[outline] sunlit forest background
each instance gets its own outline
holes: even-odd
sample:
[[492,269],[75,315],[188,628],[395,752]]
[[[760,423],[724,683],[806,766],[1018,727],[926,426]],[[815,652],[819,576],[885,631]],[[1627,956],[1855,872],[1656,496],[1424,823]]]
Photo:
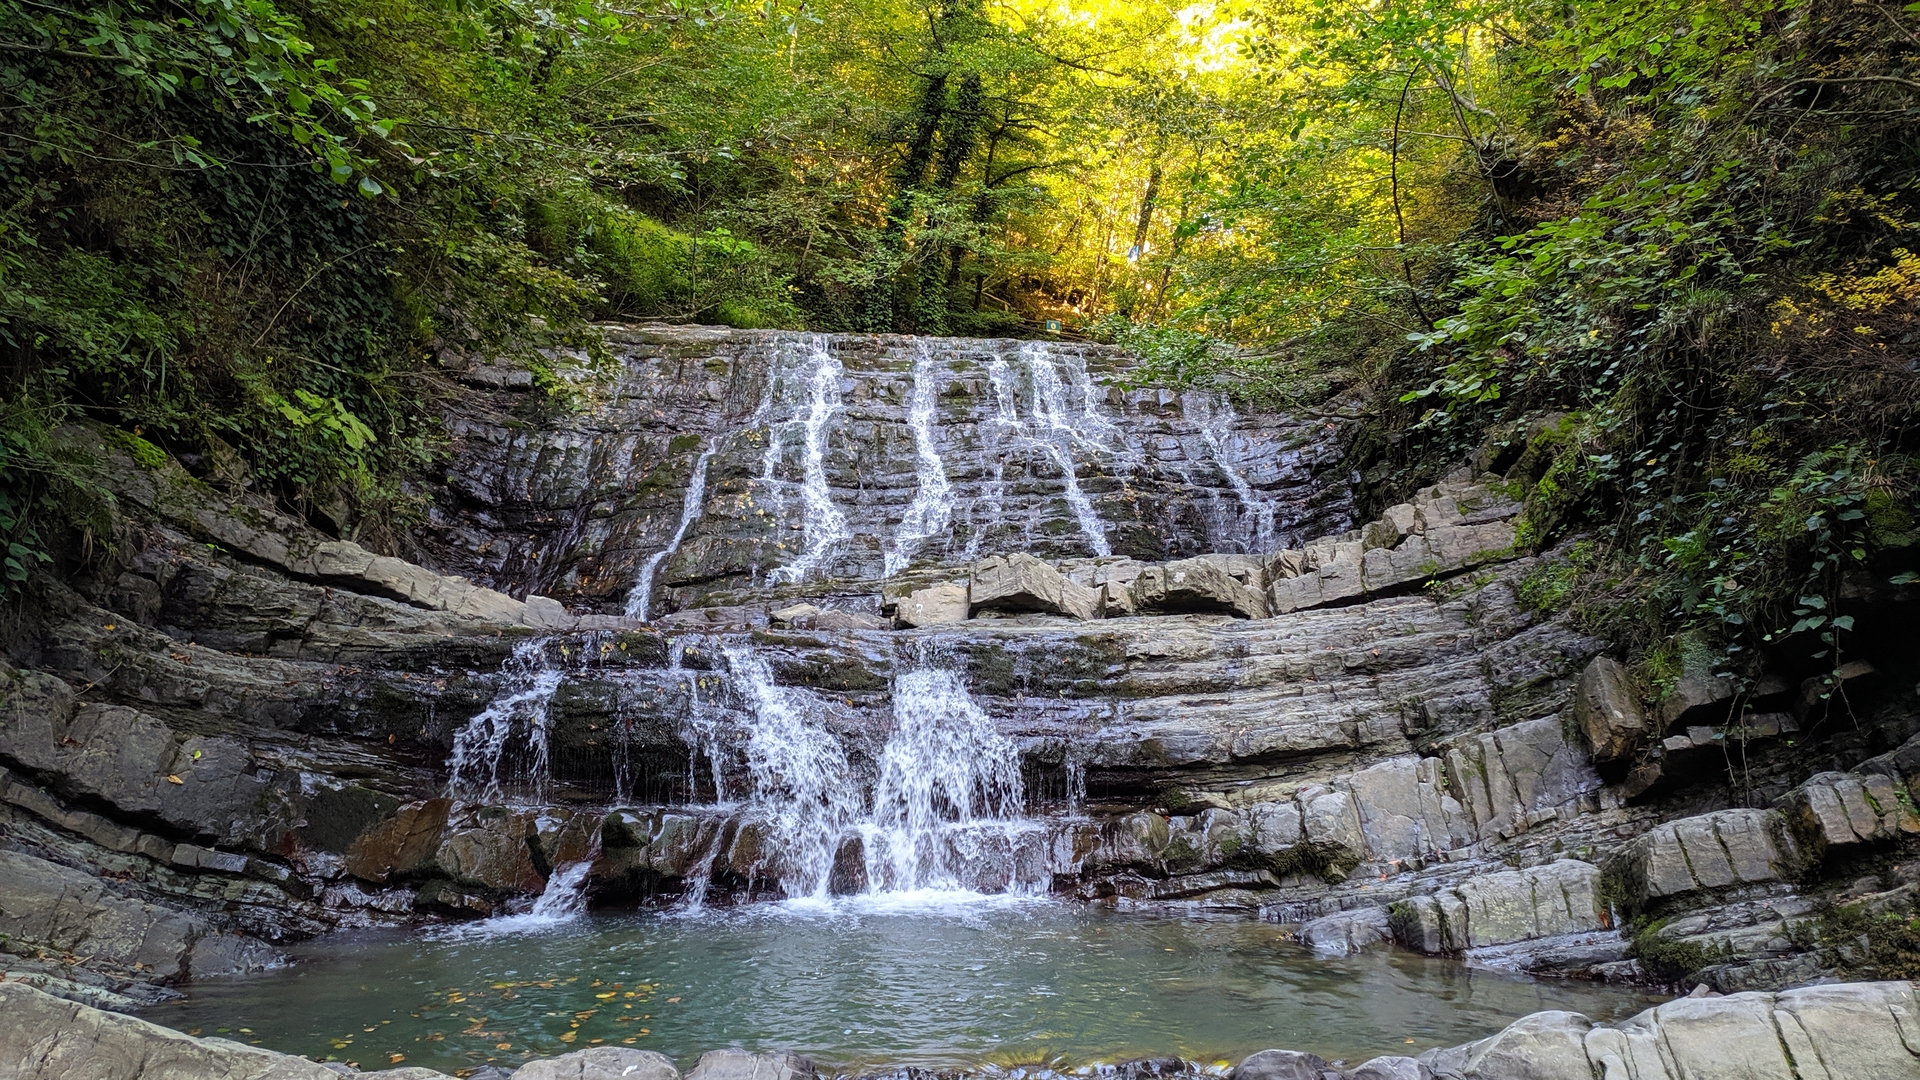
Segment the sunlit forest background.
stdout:
[[[51,451],[47,433],[85,413],[164,449],[241,463],[262,488],[299,510],[347,499],[391,535],[414,513],[406,482],[440,452],[431,399],[445,353],[522,355],[589,343],[592,321],[658,319],[811,330],[1092,338],[1137,348],[1155,382],[1204,386],[1349,428],[1364,502],[1389,499],[1465,460],[1506,474],[1529,502],[1525,542],[1565,557],[1531,601],[1551,606],[1636,581],[1615,629],[1645,636],[1691,627],[1717,643],[1796,633],[1837,648],[1846,575],[1906,557],[1910,517],[1920,266],[1913,235],[1920,127],[1920,6],[1865,0],[1272,0],[1184,5],[1106,0],[774,0],[716,3],[488,0],[0,0],[0,524],[11,581],[100,537],[83,466]],[[539,368],[556,402],[568,388]]]

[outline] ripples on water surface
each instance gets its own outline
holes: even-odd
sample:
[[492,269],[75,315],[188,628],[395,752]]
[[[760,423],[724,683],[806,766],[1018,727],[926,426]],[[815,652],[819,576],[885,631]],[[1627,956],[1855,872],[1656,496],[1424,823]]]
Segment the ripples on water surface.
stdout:
[[1527,1012],[1564,1007],[1601,1019],[1624,1017],[1652,1002],[1634,992],[1587,983],[1532,980],[1399,953],[1316,959],[1274,926],[1240,919],[1209,921],[1150,919],[1037,900],[895,896],[817,905],[762,905],[690,915],[612,914],[543,923],[525,917],[430,933],[366,932],[330,937],[295,950],[296,965],[255,976],[199,983],[188,999],[145,1012],[155,1022],[295,1053],[355,1062],[364,1069],[423,1064],[449,1071],[493,1061],[506,1065],[604,1042],[660,1050],[688,1069],[700,1051],[725,1047],[806,1051],[826,1070],[854,1071],[903,1064],[943,1067],[1052,1061],[1072,1065],[1169,1054],[1212,1062],[1279,1045],[1348,1061],[1469,1041]]

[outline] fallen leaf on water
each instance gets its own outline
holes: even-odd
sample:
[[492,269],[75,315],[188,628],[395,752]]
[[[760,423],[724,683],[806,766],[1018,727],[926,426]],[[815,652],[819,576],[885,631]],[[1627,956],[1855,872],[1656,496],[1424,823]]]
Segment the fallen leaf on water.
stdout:
[[388,1055],[389,1063],[397,1063],[405,1059],[405,1055],[400,1053],[392,1053]]
[[667,1003],[676,1003],[680,1002],[681,998],[676,996],[677,997],[671,997],[667,999]]
[[631,1045],[637,1042],[637,1037],[629,1036],[621,1040],[622,1044]]
[[511,1044],[503,1042],[503,1043],[496,1044],[496,1049],[503,1050],[511,1049]]
[[577,1031],[570,1030],[560,1036],[560,1041],[571,1044],[577,1037]]
[[609,992],[595,995],[596,998],[601,1000],[610,999],[616,996],[614,992]]

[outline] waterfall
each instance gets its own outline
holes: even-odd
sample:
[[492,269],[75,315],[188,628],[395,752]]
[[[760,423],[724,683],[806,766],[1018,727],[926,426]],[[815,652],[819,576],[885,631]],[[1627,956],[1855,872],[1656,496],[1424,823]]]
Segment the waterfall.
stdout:
[[1195,424],[1207,446],[1210,454],[1252,522],[1247,548],[1249,552],[1264,553],[1272,550],[1275,531],[1276,506],[1272,501],[1261,499],[1231,460],[1224,447],[1225,438],[1230,436],[1237,418],[1230,404],[1223,400],[1215,408],[1209,395],[1189,392],[1181,398],[1182,413]]
[[593,860],[587,859],[555,871],[548,880],[545,888],[528,915],[539,922],[561,922],[577,916],[585,910],[588,875]]
[[647,619],[655,577],[660,565],[678,551],[690,527],[700,516],[704,506],[707,471],[716,447],[710,444],[698,455],[689,478],[678,526],[665,547],[647,558],[641,568],[635,584],[627,595],[624,612],[627,617],[643,621]]
[[922,542],[946,531],[951,521],[954,503],[951,485],[934,439],[939,368],[927,343],[919,342],[907,417],[916,445],[916,492],[884,557],[884,575],[891,576],[906,567]]
[[1105,527],[1079,483],[1071,451],[1078,444],[1100,453],[1108,452],[1102,439],[1114,433],[1113,424],[1100,414],[1090,377],[1082,370],[1071,371],[1082,400],[1077,410],[1067,402],[1067,391],[1049,349],[1044,343],[1028,343],[1020,348],[1019,355],[1028,372],[1034,396],[1030,422],[1019,417],[1018,388],[1012,367],[1003,357],[996,357],[988,366],[996,398],[998,427],[1011,431],[1021,444],[1050,456],[1062,474],[1065,500],[1096,556],[1111,555]]
[[861,802],[844,747],[819,721],[826,703],[802,690],[776,685],[770,664],[747,645],[728,645],[724,653],[732,680],[752,716],[745,738],[746,765],[753,787],[749,809],[766,826],[784,863],[781,883],[789,898],[825,897],[840,836],[859,817]]
[[[808,347],[813,369],[808,382],[808,406],[804,421],[802,550],[794,561],[773,571],[769,579],[776,583],[798,583],[810,571],[823,566],[835,547],[853,536],[845,517],[833,502],[825,471],[825,451],[832,423],[842,409],[839,385],[844,373],[841,363],[834,357],[824,336],[812,335]],[[777,459],[776,443],[770,443],[768,465]]]
[[501,794],[500,769],[511,736],[523,723],[532,757],[531,777],[536,787],[543,787],[548,775],[549,704],[564,675],[548,663],[546,655],[547,638],[534,638],[519,643],[501,669],[503,689],[456,734],[448,764],[450,796],[467,793],[485,777],[478,793],[482,799],[495,799]]
[[991,718],[973,701],[958,673],[921,666],[899,675],[894,686],[893,707],[896,728],[882,752],[871,814],[861,830],[870,891],[879,893],[924,890],[969,890],[995,886],[1017,891],[1024,885],[1014,864],[1014,848],[1031,825],[1023,820],[1023,792],[1017,747],[995,729]]

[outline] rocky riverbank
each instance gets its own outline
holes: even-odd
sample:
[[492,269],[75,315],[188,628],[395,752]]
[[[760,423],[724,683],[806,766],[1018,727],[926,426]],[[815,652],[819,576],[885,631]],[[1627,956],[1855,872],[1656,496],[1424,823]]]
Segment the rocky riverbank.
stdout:
[[[1044,1079],[1094,1075],[1130,1080],[1147,1077],[1227,1076],[1229,1080],[1836,1080],[1871,1077],[1882,1080],[1920,1077],[1920,1017],[1911,982],[1831,984],[1778,993],[1700,994],[1677,999],[1613,1025],[1595,1023],[1574,1012],[1536,1012],[1477,1042],[1350,1065],[1284,1049],[1262,1051],[1227,1071],[1173,1059],[1101,1065],[1061,1073],[1043,1066],[946,1073],[915,1070],[870,1075],[930,1080],[1000,1077]],[[11,1080],[71,1080],[88,1077],[152,1080],[329,1080],[358,1072],[347,1066],[312,1062],[223,1039],[190,1037],[144,1021],[68,1002],[18,984],[0,984],[0,1075]],[[522,1065],[512,1072],[490,1066],[464,1075],[475,1080],[683,1080],[674,1062],[659,1053],[624,1047],[596,1047]],[[824,1075],[806,1056],[719,1050],[702,1054],[684,1080],[816,1080]],[[434,1080],[446,1074],[404,1065],[378,1074],[391,1080]]]
[[[191,979],[256,969],[282,944],[343,927],[517,912],[565,880],[592,906],[725,902],[926,885],[1041,892],[1152,913],[1234,912],[1293,925],[1318,950],[1398,947],[1543,974],[1766,991],[1828,977],[1904,977],[1915,887],[1920,714],[1904,635],[1859,635],[1866,648],[1834,673],[1782,669],[1741,693],[1702,663],[1640,686],[1548,595],[1565,553],[1526,549],[1502,477],[1468,470],[1356,523],[1336,431],[1285,417],[1239,417],[1212,398],[1124,388],[1128,360],[1112,350],[671,328],[610,329],[617,368],[566,367],[579,405],[559,412],[513,368],[466,368],[446,407],[456,453],[417,493],[429,511],[405,552],[372,553],[342,523],[286,515],[233,476],[96,426],[63,433],[115,498],[116,563],[72,581],[37,580],[0,674],[0,926],[11,974],[87,1004],[132,1009]],[[937,698],[944,727],[929,734],[916,707]],[[1878,597],[1893,626],[1905,595]],[[800,798],[795,775],[824,778]]]

